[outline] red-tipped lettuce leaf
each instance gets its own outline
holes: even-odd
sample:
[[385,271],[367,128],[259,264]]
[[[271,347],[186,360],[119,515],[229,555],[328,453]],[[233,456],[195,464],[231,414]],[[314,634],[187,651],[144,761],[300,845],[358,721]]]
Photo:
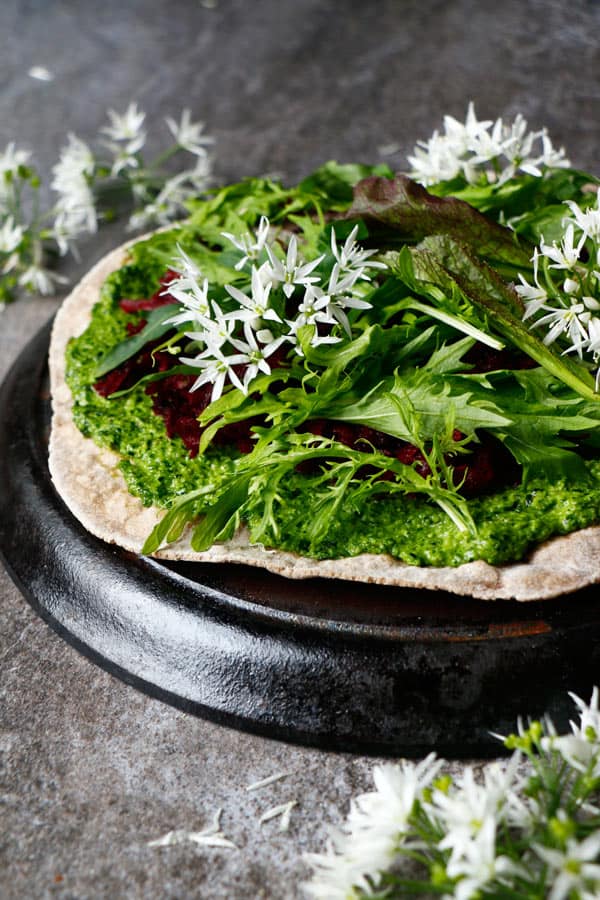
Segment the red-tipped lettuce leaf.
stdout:
[[366,177],[354,187],[354,201],[346,216],[350,218],[362,219],[368,224],[376,223],[393,230],[401,240],[415,244],[430,235],[444,234],[473,247],[477,254],[489,259],[529,268],[533,248],[520,246],[513,232],[490,220],[464,201],[449,197],[438,197],[430,194],[423,186],[398,173],[393,180],[376,176]]

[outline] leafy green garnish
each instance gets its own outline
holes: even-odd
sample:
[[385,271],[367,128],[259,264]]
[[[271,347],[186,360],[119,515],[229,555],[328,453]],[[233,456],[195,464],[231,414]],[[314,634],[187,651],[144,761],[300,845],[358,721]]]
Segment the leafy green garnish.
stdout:
[[532,248],[520,246],[513,232],[488,219],[464,201],[449,197],[435,197],[420,185],[401,175],[397,175],[393,181],[373,176],[361,181],[355,189],[354,201],[348,213],[349,217],[357,218],[386,227],[386,232],[375,231],[375,235],[397,243],[416,243],[429,235],[445,234],[474,248],[477,254],[487,259],[512,266],[529,268]]
[[179,304],[169,304],[149,311],[146,317],[146,324],[143,329],[127,339],[120,342],[102,357],[93,376],[98,379],[140,352],[146,344],[159,338],[168,332],[173,330],[173,325],[168,323],[168,319],[173,317],[179,309]]
[[582,364],[569,357],[557,355],[529,329],[522,319],[523,308],[516,292],[489,266],[475,256],[468,247],[446,236],[436,235],[425,239],[412,255],[415,278],[448,291],[456,286],[475,307],[488,314],[488,320],[492,329],[541,365],[550,373],[587,399],[600,401],[600,396],[596,393],[594,379],[588,369]]

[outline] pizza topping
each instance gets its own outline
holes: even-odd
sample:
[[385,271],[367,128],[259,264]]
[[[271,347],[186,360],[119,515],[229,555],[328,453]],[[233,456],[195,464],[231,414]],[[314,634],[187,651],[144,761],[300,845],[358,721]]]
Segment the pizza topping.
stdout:
[[[499,221],[507,187],[490,183],[467,196],[469,185],[457,186],[455,198],[443,184],[431,192],[390,173],[329,164],[293,191],[265,181],[227,188],[193,210],[190,225],[133,247],[131,264],[115,277],[112,332],[104,356],[90,365],[102,396],[76,414],[101,421],[102,405],[132,410],[137,423],[151,407],[163,418],[167,434],[181,438],[187,463],[173,463],[179,450],[165,448],[165,464],[128,456],[121,468],[145,500],[172,507],[145,547],[149,553],[191,521],[194,525],[193,548],[200,550],[230,535],[243,520],[253,540],[317,557],[388,551],[414,562],[453,565],[470,558],[504,559],[540,537],[541,519],[532,520],[544,497],[573,496],[580,488],[591,497],[600,408],[590,361],[582,350],[562,355],[540,331],[528,325],[549,311],[542,309],[523,320],[529,301],[553,297],[533,248],[544,245],[549,268],[580,246],[576,231],[590,207],[582,200],[583,176],[568,170],[511,180],[511,231]],[[575,296],[578,266],[597,263],[589,236],[579,248],[580,261],[553,281]],[[574,527],[561,502],[543,513],[544,536]],[[572,201],[573,238],[560,243],[558,197]],[[528,212],[535,191],[543,200],[548,240],[539,241],[540,214]],[[593,337],[594,310],[578,286],[588,338]],[[168,260],[175,275],[156,296],[155,285]],[[116,439],[130,448],[139,441],[124,425]],[[421,541],[417,520],[440,539]],[[515,522],[508,542],[503,524],[505,513]],[[99,428],[102,435],[116,431],[105,418]],[[140,287],[146,270],[154,280]],[[585,513],[595,517],[591,499]],[[352,528],[361,519],[360,536]]]

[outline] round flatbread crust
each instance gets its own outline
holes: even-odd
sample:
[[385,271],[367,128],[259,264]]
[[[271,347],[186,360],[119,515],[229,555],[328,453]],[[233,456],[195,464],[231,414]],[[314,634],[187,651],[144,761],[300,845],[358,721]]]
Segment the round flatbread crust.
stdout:
[[[355,557],[329,560],[314,560],[292,553],[250,544],[243,529],[233,539],[200,553],[191,550],[189,529],[179,540],[154,554],[157,558],[198,562],[239,563],[260,567],[289,578],[335,578],[366,583],[447,591],[484,600],[509,599],[524,601],[548,599],[600,582],[600,527],[594,526],[546,542],[535,549],[524,562],[496,567],[479,560],[456,567],[418,567],[405,564],[389,556],[363,554]],[[71,393],[65,381],[65,352],[68,341],[85,331],[105,278],[127,261],[129,242],[121,246],[100,260],[67,297],[56,316],[51,337],[49,364],[53,410],[49,452],[50,473],[57,491],[76,518],[96,537],[138,554],[145,540],[165,512],[155,507],[144,507],[139,499],[131,495],[118,468],[119,456],[84,437],[73,423]]]

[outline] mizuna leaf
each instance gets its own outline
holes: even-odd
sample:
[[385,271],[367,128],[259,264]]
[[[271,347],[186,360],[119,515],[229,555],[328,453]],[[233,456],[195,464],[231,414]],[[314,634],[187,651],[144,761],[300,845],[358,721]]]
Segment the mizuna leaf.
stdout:
[[211,492],[212,488],[208,485],[180,497],[166,513],[147,538],[142,549],[142,554],[148,555],[157,551],[164,542],[171,543],[180,537],[186,524],[193,519],[196,504],[200,497],[205,496]]
[[233,479],[229,486],[201,520],[194,530],[191,542],[192,548],[198,552],[206,550],[214,544],[216,540],[238,520],[238,512],[248,498],[248,491],[253,475],[245,474]]

